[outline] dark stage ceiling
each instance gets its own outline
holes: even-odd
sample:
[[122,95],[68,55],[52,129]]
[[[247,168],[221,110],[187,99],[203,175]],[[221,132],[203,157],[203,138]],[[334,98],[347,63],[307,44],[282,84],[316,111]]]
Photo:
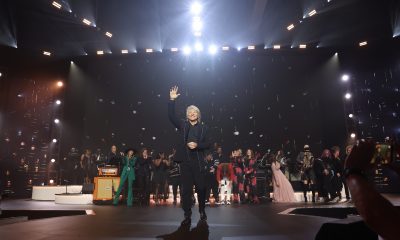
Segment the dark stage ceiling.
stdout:
[[[95,54],[99,50],[103,50],[107,53],[121,53],[122,48],[131,51],[150,48],[156,51],[174,48],[182,49],[184,45],[192,46],[197,42],[201,42],[205,49],[211,44],[218,46],[244,47],[251,45],[271,47],[277,43],[283,48],[297,47],[301,44],[307,44],[307,47],[335,47],[352,46],[357,47],[362,40],[370,43],[390,40],[400,32],[399,2],[392,0],[234,0],[198,0],[203,10],[196,15],[202,24],[201,37],[194,36],[193,29],[194,16],[190,6],[194,1],[181,0],[57,0],[61,8],[54,7],[52,0],[2,0],[0,4],[0,44],[40,54],[48,50],[53,56],[74,56]],[[90,21],[90,26],[83,23],[83,17]],[[105,36],[106,32],[112,33],[112,38]],[[288,28],[292,23],[294,28],[289,31]],[[310,16],[313,9],[317,14]]]

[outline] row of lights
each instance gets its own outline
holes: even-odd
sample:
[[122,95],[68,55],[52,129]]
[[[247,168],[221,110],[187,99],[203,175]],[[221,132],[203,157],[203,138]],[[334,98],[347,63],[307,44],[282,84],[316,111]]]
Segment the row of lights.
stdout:
[[[346,74],[343,74],[341,77],[341,81],[347,83],[350,79],[350,75]],[[344,97],[346,100],[350,100],[352,98],[352,94],[350,92],[346,92],[348,93],[345,93]],[[353,139],[357,138],[356,137],[356,135],[354,132],[350,134],[350,138]],[[347,116],[352,119],[355,116],[353,115],[355,114],[351,113]]]

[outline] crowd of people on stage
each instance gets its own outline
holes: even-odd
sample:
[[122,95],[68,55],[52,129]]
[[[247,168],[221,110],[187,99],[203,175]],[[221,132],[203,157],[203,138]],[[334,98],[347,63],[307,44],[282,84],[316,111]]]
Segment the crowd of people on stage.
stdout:
[[[350,200],[350,196],[343,175],[344,160],[340,159],[340,150],[338,146],[323,150],[320,157],[314,157],[309,146],[305,145],[302,151],[292,160],[286,156],[283,151],[279,150],[275,153],[269,152],[262,156],[251,149],[244,151],[239,148],[232,151],[229,155],[224,153],[221,146],[215,144],[214,149],[207,154],[205,159],[206,171],[206,204],[210,204],[210,199],[212,195],[215,204],[248,203],[260,203],[260,197],[265,197],[274,202],[292,202],[296,201],[289,175],[297,175],[302,187],[305,202],[337,202],[342,199],[342,188],[344,187],[346,200]],[[131,170],[134,175],[134,180],[130,180],[129,175],[124,176],[130,181],[134,181],[135,196],[141,205],[149,205],[151,192],[156,206],[169,199],[170,186],[172,185],[173,203],[178,204],[178,190],[180,186],[180,160],[176,155],[175,148],[169,153],[159,152],[155,154],[151,149],[143,148],[138,152],[132,149],[135,160]],[[120,152],[114,144],[107,155],[98,150],[94,155],[90,150],[86,149],[73,166],[72,182],[76,184],[91,183],[98,172],[98,168],[105,165],[118,166],[121,177],[124,170],[125,156],[129,151]],[[346,148],[346,154],[350,154],[351,146]],[[272,200],[269,193],[270,187],[273,191]]]

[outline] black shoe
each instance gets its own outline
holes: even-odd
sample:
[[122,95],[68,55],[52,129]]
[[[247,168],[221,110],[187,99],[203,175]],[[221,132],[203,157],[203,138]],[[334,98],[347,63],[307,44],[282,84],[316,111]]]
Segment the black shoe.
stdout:
[[304,200],[306,204],[308,201],[307,197],[305,195]]
[[205,212],[203,211],[204,212],[200,212],[200,220],[203,221],[207,221],[207,216]]
[[189,216],[185,216],[184,220],[181,222],[181,226],[190,226],[191,224],[191,217]]

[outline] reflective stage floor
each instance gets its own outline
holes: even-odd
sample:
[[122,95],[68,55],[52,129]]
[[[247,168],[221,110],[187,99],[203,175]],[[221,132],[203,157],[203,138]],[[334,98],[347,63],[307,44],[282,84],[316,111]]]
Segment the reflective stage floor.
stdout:
[[[329,205],[296,203],[297,204],[268,203],[260,205],[239,205],[207,207],[206,211],[208,216],[207,224],[197,224],[199,217],[196,205],[193,210],[192,223],[192,230],[181,235],[181,231],[172,235],[167,235],[177,231],[183,216],[183,212],[179,206],[175,206],[169,203],[160,206],[136,207],[129,208],[123,205],[117,207],[111,206],[85,205],[58,205],[53,202],[46,202],[27,200],[4,200],[0,206],[4,214],[20,209],[19,213],[26,214],[21,210],[30,210],[33,217],[42,215],[47,218],[29,220],[25,219],[11,223],[0,224],[0,235],[2,240],[9,239],[27,239],[31,240],[54,239],[60,240],[65,239],[177,239],[181,237],[192,240],[197,239],[222,239],[226,240],[247,239],[251,240],[266,239],[278,240],[291,239],[313,239],[323,223],[336,221],[341,217],[330,214],[325,215],[327,208],[334,208],[349,209],[350,214],[354,209],[351,203],[327,204]],[[400,195],[386,195],[395,205],[400,205]],[[300,215],[289,214],[298,208],[311,208],[311,214],[303,209],[296,211]],[[314,209],[319,207],[321,211]]]

